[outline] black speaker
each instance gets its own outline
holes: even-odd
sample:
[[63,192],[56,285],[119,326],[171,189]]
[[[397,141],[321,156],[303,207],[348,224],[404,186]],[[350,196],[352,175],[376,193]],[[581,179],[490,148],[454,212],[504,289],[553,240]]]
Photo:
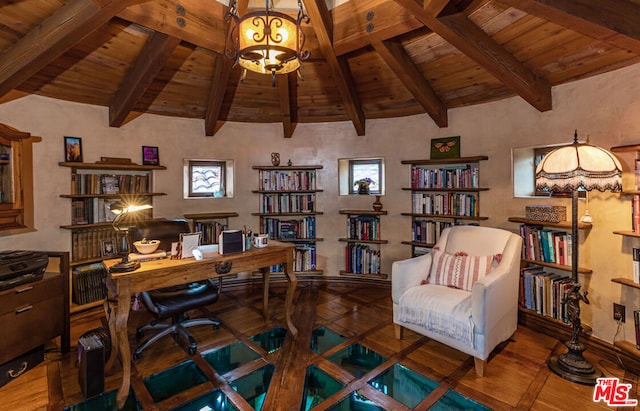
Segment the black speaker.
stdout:
[[99,394],[104,391],[104,376],[105,354],[105,349],[101,339],[96,335],[82,336],[78,341],[79,373],[79,383],[85,399]]
[[241,253],[245,251],[245,243],[244,234],[239,230],[225,230],[220,233],[219,238],[219,254],[223,255],[228,254],[237,253]]

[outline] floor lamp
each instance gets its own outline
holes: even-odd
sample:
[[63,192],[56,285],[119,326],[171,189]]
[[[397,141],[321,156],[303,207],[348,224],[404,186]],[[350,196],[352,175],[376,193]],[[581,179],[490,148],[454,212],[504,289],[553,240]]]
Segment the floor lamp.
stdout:
[[130,272],[140,267],[140,263],[137,261],[129,261],[129,254],[130,250],[129,243],[129,231],[130,227],[126,225],[122,225],[126,216],[139,211],[152,208],[152,206],[147,204],[142,205],[132,204],[123,204],[119,203],[113,205],[111,208],[111,213],[117,214],[112,223],[113,228],[120,236],[119,254],[121,255],[122,259],[120,262],[110,267],[110,271],[115,273],[122,272]]
[[569,320],[572,326],[572,339],[565,343],[569,351],[563,354],[550,357],[547,361],[548,367],[554,372],[567,380],[587,385],[596,385],[596,379],[603,376],[602,372],[583,357],[585,346],[577,340],[582,329],[580,318],[580,301],[590,304],[587,296],[588,292],[581,293],[578,278],[578,191],[621,191],[622,166],[615,156],[606,150],[592,145],[578,143],[576,130],[573,144],[556,149],[543,157],[536,170],[536,188],[553,192],[571,192],[572,253],[571,264],[572,279],[567,296],[563,300]]

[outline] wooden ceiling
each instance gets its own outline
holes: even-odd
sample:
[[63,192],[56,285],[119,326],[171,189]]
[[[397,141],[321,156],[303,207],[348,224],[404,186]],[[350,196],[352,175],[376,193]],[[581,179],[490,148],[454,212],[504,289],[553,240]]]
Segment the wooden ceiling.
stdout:
[[[120,127],[143,113],[203,119],[205,134],[212,136],[225,121],[252,122],[282,122],[284,137],[291,137],[298,122],[352,121],[356,134],[365,135],[365,120],[427,113],[440,128],[448,126],[447,109],[518,96],[541,112],[553,109],[551,87],[637,63],[640,55],[640,0],[350,0],[330,9],[325,0],[302,0],[311,21],[304,26],[311,58],[302,64],[303,81],[294,74],[277,76],[276,87],[272,87],[271,76],[249,72],[241,83],[241,69],[223,57],[226,24],[223,17],[228,7],[214,0],[0,0],[0,104],[30,94],[109,107],[109,126]],[[238,1],[241,12],[248,9],[248,0]]]

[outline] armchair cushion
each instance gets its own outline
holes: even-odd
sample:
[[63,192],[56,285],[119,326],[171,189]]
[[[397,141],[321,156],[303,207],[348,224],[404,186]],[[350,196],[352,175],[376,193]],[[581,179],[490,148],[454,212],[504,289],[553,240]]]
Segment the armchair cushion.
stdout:
[[433,257],[430,274],[423,283],[429,284],[429,283],[451,287],[460,289],[470,291],[474,283],[491,271],[492,269],[493,256],[470,256],[463,253],[450,254],[434,248],[432,251]]

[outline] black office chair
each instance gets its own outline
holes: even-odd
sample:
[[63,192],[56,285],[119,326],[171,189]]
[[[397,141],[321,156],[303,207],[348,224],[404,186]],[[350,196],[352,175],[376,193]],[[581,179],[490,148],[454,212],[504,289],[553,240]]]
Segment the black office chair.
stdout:
[[[142,355],[142,351],[151,344],[170,333],[177,341],[181,336],[187,343],[187,352],[192,355],[197,352],[197,343],[194,337],[187,331],[188,327],[199,325],[212,325],[214,329],[218,329],[220,324],[218,320],[206,317],[190,319],[184,314],[193,309],[205,307],[216,302],[220,293],[221,281],[206,280],[208,281],[197,282],[164,288],[140,293],[140,297],[148,311],[157,318],[149,324],[139,327],[136,334],[137,338],[142,338],[145,332],[153,330],[158,332],[138,346],[133,353],[133,359],[139,359]],[[171,242],[179,240],[180,234],[190,232],[188,223],[184,220],[158,220],[139,221],[133,238],[137,240],[144,238],[162,241],[159,246],[166,251],[171,249]],[[171,323],[160,321],[171,318]]]

